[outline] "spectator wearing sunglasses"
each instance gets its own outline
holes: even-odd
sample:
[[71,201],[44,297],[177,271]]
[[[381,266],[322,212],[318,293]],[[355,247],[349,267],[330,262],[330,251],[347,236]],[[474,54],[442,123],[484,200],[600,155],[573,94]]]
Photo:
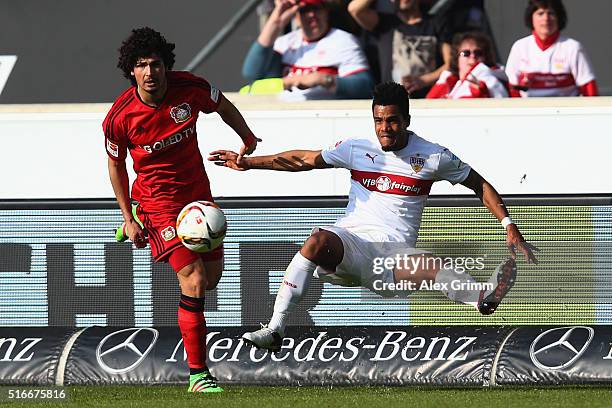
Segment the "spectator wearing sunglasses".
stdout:
[[508,97],[507,79],[503,70],[496,66],[491,40],[486,34],[479,32],[468,32],[455,35],[451,49],[451,58],[449,70],[443,72],[437,82],[427,95],[427,98],[442,98],[449,99],[472,98],[499,98]]
[[566,11],[561,0],[530,0],[526,8],[524,17],[526,26],[532,30],[532,34],[515,42],[511,49],[507,62],[506,71],[511,87],[511,96],[519,97],[579,96],[595,96],[599,94],[593,69],[584,49],[579,41],[560,35],[567,23],[567,16]]
[[[267,78],[282,78],[283,99],[294,100],[323,99],[351,99],[370,98],[373,82],[366,58],[356,38],[348,32],[331,27],[329,5],[323,0],[276,0],[274,9],[245,59],[242,72],[244,77],[251,82]],[[282,31],[294,18],[300,28],[284,35],[280,35]]]

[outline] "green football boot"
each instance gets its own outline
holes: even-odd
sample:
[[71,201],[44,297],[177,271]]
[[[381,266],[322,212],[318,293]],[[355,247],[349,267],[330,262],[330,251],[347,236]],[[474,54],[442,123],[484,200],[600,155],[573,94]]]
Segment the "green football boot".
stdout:
[[188,392],[195,393],[213,393],[222,392],[225,390],[218,386],[216,378],[206,369],[204,372],[192,375],[190,375]]

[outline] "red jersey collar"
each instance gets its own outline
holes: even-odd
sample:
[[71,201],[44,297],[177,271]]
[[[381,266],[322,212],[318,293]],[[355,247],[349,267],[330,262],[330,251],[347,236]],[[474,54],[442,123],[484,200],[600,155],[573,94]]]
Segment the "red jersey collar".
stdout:
[[556,33],[544,40],[540,39],[536,34],[534,30],[532,33],[535,39],[536,43],[541,50],[544,51],[554,44],[558,39],[560,35],[560,31],[557,31]]
[[158,109],[165,103],[166,97],[168,93],[168,89],[166,89],[166,92],[161,102],[158,106],[151,105],[142,100],[138,91],[138,86],[136,85],[132,87],[135,89],[133,91],[136,98],[141,104],[151,109]]

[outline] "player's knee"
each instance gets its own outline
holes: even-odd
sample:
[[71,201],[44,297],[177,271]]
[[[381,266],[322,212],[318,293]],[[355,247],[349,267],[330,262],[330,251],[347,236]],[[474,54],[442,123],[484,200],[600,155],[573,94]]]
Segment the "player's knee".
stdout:
[[302,255],[311,260],[316,264],[324,266],[329,265],[337,266],[341,262],[342,258],[342,244],[338,236],[328,231],[322,230],[315,233],[308,238],[301,250]]
[[187,290],[191,293],[196,294],[196,297],[203,297],[205,292],[208,287],[208,280],[205,274],[201,273],[194,273],[188,278],[184,284]]
[[207,289],[209,285],[207,276],[204,269],[201,264],[201,263],[197,262],[184,267],[179,273],[181,282],[181,286],[184,292],[203,294],[203,292]]

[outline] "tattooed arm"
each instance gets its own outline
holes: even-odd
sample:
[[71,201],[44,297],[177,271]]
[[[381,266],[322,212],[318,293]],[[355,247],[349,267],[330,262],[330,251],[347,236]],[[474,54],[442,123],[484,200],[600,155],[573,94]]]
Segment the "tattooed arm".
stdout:
[[324,161],[320,151],[295,150],[282,152],[277,154],[265,156],[245,157],[239,165],[237,162],[238,154],[232,151],[222,150],[218,150],[210,153],[208,160],[213,161],[216,165],[223,166],[236,170],[241,171],[252,169],[261,169],[296,172],[317,169],[329,168],[333,167]]

